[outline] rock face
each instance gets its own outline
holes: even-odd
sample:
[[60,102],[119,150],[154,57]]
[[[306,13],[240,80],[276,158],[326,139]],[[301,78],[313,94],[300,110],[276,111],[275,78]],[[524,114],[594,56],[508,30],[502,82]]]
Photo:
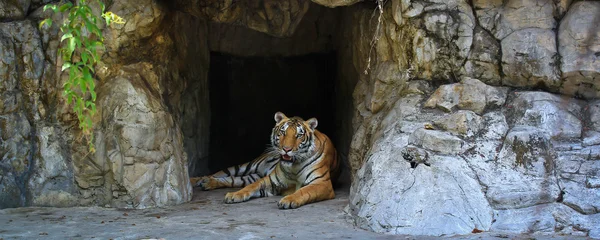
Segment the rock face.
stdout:
[[247,1],[196,0],[190,1],[182,0],[178,0],[173,3],[176,7],[196,16],[201,16],[214,22],[234,24],[244,26],[254,30],[278,37],[288,37],[292,35],[310,6],[310,0],[281,0]]
[[[98,135],[96,143],[98,150],[93,162],[86,165],[110,166],[105,170],[110,178],[113,198],[112,205],[118,207],[127,207],[142,208],[181,203],[191,199],[191,188],[188,178],[186,156],[183,149],[182,134],[173,117],[159,95],[160,87],[158,81],[159,79],[150,63],[138,63],[137,64],[125,66],[115,77],[107,80],[98,91],[100,96],[98,100],[100,107],[99,114],[101,118]],[[91,182],[84,175],[76,179],[79,186],[87,191],[94,191],[97,181]],[[81,171],[86,171],[90,167],[84,167]]]
[[284,57],[336,51],[337,76],[330,98],[334,100],[338,150],[349,166],[352,180],[349,212],[361,228],[393,234],[447,235],[486,231],[526,233],[549,232],[600,238],[600,101],[594,99],[599,97],[600,60],[599,1],[543,0],[437,0],[387,1],[379,12],[379,4],[354,0],[172,1],[141,0],[111,1],[108,7],[128,22],[114,28],[103,27],[107,47],[96,70],[99,114],[94,118],[97,152],[89,155],[82,142],[75,115],[62,97],[60,86],[67,80],[58,67],[62,61],[55,53],[61,43],[57,26],[37,28],[39,21],[50,16],[58,23],[62,17],[41,11],[47,0],[13,0],[0,2],[0,207],[97,205],[130,208],[156,207],[181,203],[191,198],[188,176],[209,174],[210,94],[208,78],[211,51],[240,56]]
[[571,95],[577,95],[588,98],[596,98],[600,96],[598,83],[600,68],[599,57],[600,33],[591,29],[597,29],[600,10],[600,2],[582,1],[573,4],[561,22],[558,32],[559,50],[561,57],[561,66],[562,76],[565,80],[564,92]]
[[[543,1],[394,1],[384,7],[383,18],[388,21],[378,22],[368,13],[373,10],[355,5],[343,11],[342,32],[347,34],[344,39],[356,39],[340,50],[343,56],[340,71],[357,73],[357,83],[353,93],[355,112],[353,118],[354,132],[348,155],[353,180],[349,210],[359,227],[385,233],[434,235],[467,234],[473,231],[548,232],[600,237],[594,224],[600,219],[597,181],[599,173],[600,134],[595,123],[599,118],[596,97],[595,74],[599,73],[594,54],[600,46],[595,39],[596,8],[599,2]],[[357,38],[366,36],[375,36],[375,44]],[[540,89],[551,92],[525,91],[521,88]],[[384,88],[380,79],[392,79]],[[393,65],[393,71],[379,71]],[[576,100],[574,94],[589,100]]]
[[[102,63],[97,68],[98,113],[95,120],[97,153],[90,154],[80,138],[75,116],[62,97],[61,87],[66,78],[55,65],[61,62],[56,53],[59,43],[58,26],[45,27],[40,30],[36,27],[43,18],[51,17],[58,23],[62,17],[41,11],[45,1],[8,1],[9,6],[0,5],[0,20],[16,20],[0,24],[0,129],[0,190],[0,207],[37,206],[58,206],[97,205],[130,208],[141,208],[171,205],[188,201],[191,197],[187,161],[180,124],[180,113],[169,109],[168,104],[182,96],[178,95],[167,99],[162,98],[165,91],[175,89],[167,83],[167,77],[172,78],[178,77],[178,71],[171,75],[164,74],[167,64],[131,63],[132,59],[145,55],[154,57],[148,61],[170,59],[173,55],[169,32],[160,28],[166,10],[153,1],[146,1],[145,7],[132,1],[121,2],[111,5],[110,10],[131,21],[116,29],[105,28],[107,51]],[[186,72],[176,61],[166,61],[174,69]],[[21,11],[13,11],[15,5]],[[140,43],[151,44],[151,48]]]

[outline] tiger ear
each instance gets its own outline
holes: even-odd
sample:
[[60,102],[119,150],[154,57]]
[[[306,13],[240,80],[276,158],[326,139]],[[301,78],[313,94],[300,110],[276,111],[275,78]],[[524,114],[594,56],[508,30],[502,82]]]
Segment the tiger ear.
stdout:
[[316,118],[311,118],[306,121],[306,122],[311,129],[311,130],[315,130],[318,125],[318,122]]
[[275,112],[274,118],[277,124],[278,123],[282,121],[282,120],[287,119],[287,116],[281,112],[277,112],[276,114]]

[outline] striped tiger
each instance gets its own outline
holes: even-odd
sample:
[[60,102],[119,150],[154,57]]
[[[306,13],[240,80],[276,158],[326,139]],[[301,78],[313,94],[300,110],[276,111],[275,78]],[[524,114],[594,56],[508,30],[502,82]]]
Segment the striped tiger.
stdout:
[[255,197],[264,197],[276,195],[285,195],[278,203],[279,209],[289,209],[296,208],[309,203],[335,198],[332,182],[336,180],[340,172],[340,167],[336,150],[328,137],[316,129],[318,122],[316,118],[312,118],[305,121],[297,116],[289,118],[279,111],[274,116],[276,123],[271,135],[271,147],[259,157],[250,162],[225,169],[210,176],[191,179],[193,186],[199,186],[204,190],[228,187],[245,187],[239,191],[227,193],[225,197],[225,203],[236,203],[243,202]]

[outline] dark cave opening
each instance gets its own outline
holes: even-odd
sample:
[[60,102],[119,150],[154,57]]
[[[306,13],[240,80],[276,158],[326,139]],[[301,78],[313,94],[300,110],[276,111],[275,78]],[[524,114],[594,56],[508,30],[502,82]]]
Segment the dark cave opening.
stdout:
[[274,115],[278,110],[289,116],[299,116],[306,120],[315,116],[319,122],[317,129],[326,134],[336,143],[336,114],[335,109],[336,75],[337,65],[335,52],[323,53],[316,53],[299,56],[277,57],[263,57],[259,56],[243,57],[216,52],[211,52],[210,57],[209,82],[211,122],[210,129],[209,159],[208,168],[212,173],[227,167],[247,162],[259,156],[266,148],[270,142],[269,138],[274,124]]

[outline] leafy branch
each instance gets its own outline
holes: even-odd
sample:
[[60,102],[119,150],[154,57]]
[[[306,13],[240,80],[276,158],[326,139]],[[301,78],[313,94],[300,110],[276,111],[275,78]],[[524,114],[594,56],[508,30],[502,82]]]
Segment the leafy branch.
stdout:
[[[61,72],[68,71],[69,79],[63,85],[63,94],[66,98],[68,104],[73,104],[73,109],[78,118],[79,126],[87,140],[90,152],[95,152],[93,141],[93,127],[92,118],[96,111],[96,98],[94,72],[94,67],[100,59],[98,50],[104,50],[104,40],[99,25],[99,17],[94,14],[91,8],[85,0],[79,0],[76,5],[70,2],[60,5],[46,5],[43,10],[51,9],[55,13],[66,13],[69,15],[64,20],[60,27],[62,34],[60,42],[66,42],[57,50],[63,61]],[[109,26],[113,23],[118,24],[123,24],[125,20],[111,12],[105,12],[105,4],[98,0],[97,1],[101,8],[101,13],[100,18],[104,19],[107,26]],[[40,22],[40,29],[45,25],[51,26],[53,22],[51,18],[47,18]]]

